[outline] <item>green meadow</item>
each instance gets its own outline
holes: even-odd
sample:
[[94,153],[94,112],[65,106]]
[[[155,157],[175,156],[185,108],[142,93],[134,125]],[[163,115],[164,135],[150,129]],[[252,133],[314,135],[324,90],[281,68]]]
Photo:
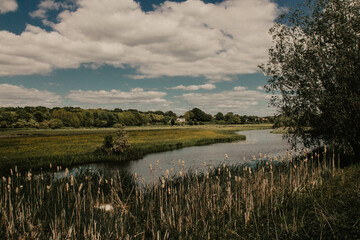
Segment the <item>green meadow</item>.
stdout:
[[247,125],[208,125],[181,127],[159,126],[129,127],[125,128],[128,134],[128,140],[132,147],[131,151],[121,156],[114,156],[95,153],[97,148],[101,146],[106,135],[115,135],[118,129],[114,128],[100,129],[61,129],[57,130],[43,129],[25,129],[19,130],[13,129],[0,132],[0,168],[4,170],[16,165],[20,168],[25,169],[47,168],[50,164],[67,166],[86,163],[108,161],[118,161],[138,159],[149,153],[166,151],[184,147],[210,144],[215,143],[245,140],[245,137],[235,133],[235,131],[261,129],[269,128],[273,125],[267,124]]

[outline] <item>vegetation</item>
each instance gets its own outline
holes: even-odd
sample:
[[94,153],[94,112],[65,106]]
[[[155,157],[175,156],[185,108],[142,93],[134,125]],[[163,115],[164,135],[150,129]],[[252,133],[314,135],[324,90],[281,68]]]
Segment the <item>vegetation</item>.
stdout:
[[[125,126],[163,125],[181,125],[177,120],[177,115],[171,111],[164,112],[160,111],[154,111],[142,112],[134,109],[122,110],[117,108],[113,110],[97,109],[82,109],[78,107],[67,107],[61,108],[57,107],[51,109],[39,106],[40,107],[10,107],[0,108],[0,129],[19,128],[55,129],[68,128],[87,128],[91,127],[102,128],[107,128],[111,127],[118,128]],[[209,123],[234,124],[246,123],[250,124],[257,123],[273,123],[275,117],[266,117],[260,118],[256,116],[241,116],[235,115],[238,121],[227,121],[223,119],[218,120],[211,115],[204,112],[197,107],[185,113],[185,117],[189,125]]]
[[358,210],[360,206],[360,166],[356,165],[343,170],[336,169],[339,159],[325,150],[324,154],[305,155],[300,159],[294,159],[291,154],[283,159],[265,159],[260,156],[261,161],[251,168],[247,165],[210,167],[207,173],[181,172],[175,175],[169,171],[154,184],[146,185],[134,175],[124,172],[106,176],[89,171],[75,176],[69,176],[68,171],[34,175],[30,172],[21,176],[16,168],[12,169],[8,176],[2,178],[0,185],[0,239],[7,239],[233,239],[358,239],[360,230],[360,215]]
[[189,146],[202,145],[223,142],[228,142],[240,140],[244,140],[246,138],[235,133],[235,131],[242,130],[271,128],[270,124],[256,125],[233,125],[229,126],[223,125],[208,125],[192,127],[133,127],[125,128],[128,134],[127,139],[132,148],[125,153],[113,156],[95,150],[102,146],[105,135],[116,136],[117,129],[66,129],[50,130],[46,129],[30,130],[8,130],[0,133],[0,167],[1,171],[6,171],[11,167],[17,165],[23,169],[30,169],[48,168],[49,164],[66,166],[84,163],[118,161],[138,159],[149,153],[167,151]]
[[270,31],[275,44],[269,51],[269,61],[260,67],[266,75],[270,77],[267,86],[268,90],[278,94],[272,101],[273,105],[277,106],[283,117],[284,126],[288,127],[291,134],[287,135],[294,141],[300,140],[307,144],[319,144],[323,142],[333,147],[344,150],[347,154],[352,155],[356,161],[360,159],[360,113],[359,109],[360,99],[360,30],[359,26],[360,18],[360,2],[356,0],[311,0],[301,9],[296,9],[283,16]]

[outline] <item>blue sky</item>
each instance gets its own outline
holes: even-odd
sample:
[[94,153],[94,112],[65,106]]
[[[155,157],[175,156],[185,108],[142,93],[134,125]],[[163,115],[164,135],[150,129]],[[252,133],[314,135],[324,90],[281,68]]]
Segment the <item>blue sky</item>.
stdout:
[[101,0],[0,0],[0,106],[79,106],[85,108],[135,108],[143,111],[152,110],[172,110],[180,115],[196,106],[212,114],[219,112],[264,116],[273,113],[274,109],[268,107],[269,95],[261,87],[267,82],[256,66],[267,61],[267,50],[271,45],[271,39],[267,32],[278,15],[287,8],[294,7],[301,0],[287,1],[253,0],[198,0],[176,1],[150,0]]

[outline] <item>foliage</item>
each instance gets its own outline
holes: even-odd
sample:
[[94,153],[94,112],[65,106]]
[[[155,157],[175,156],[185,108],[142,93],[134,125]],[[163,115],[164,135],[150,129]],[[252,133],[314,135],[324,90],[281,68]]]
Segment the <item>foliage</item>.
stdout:
[[300,10],[295,10],[286,15],[282,16],[270,31],[274,41],[274,45],[269,51],[269,59],[266,65],[262,65],[261,68],[265,75],[270,77],[266,89],[278,95],[272,101],[273,105],[277,107],[282,115],[289,130],[292,134],[290,138],[294,143],[299,140],[308,145],[324,142],[329,145],[342,149],[356,156],[358,161],[360,154],[360,50],[360,2],[356,0],[318,0],[309,2]]

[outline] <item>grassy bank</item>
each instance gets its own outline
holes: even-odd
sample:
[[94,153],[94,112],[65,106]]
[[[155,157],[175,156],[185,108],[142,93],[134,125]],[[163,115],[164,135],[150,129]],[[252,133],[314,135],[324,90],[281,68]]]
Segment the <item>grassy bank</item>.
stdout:
[[117,161],[138,159],[149,153],[166,151],[184,147],[210,144],[215,143],[236,141],[246,139],[234,131],[270,128],[271,125],[263,125],[210,125],[187,127],[153,126],[145,127],[130,127],[125,129],[128,133],[129,141],[133,148],[130,152],[125,155],[120,156],[114,156],[94,154],[94,151],[101,146],[105,135],[115,135],[117,129],[78,129],[42,130],[40,129],[8,130],[0,132],[0,169],[6,170],[16,165],[20,166],[24,169],[47,168],[49,164],[66,166],[85,163],[108,161]]
[[360,231],[360,215],[358,210],[360,206],[360,166],[356,165],[342,170],[336,169],[337,159],[331,157],[326,161],[320,161],[319,156],[314,154],[312,159],[305,158],[300,161],[291,160],[291,157],[278,164],[271,161],[259,163],[254,169],[243,165],[231,166],[220,166],[209,169],[209,174],[180,172],[178,176],[164,176],[156,185],[144,185],[136,180],[136,176],[124,172],[108,176],[97,175],[90,172],[54,181],[53,174],[35,177],[30,174],[20,176],[14,168],[10,176],[2,179],[0,185],[0,239],[194,239],[358,239]]

